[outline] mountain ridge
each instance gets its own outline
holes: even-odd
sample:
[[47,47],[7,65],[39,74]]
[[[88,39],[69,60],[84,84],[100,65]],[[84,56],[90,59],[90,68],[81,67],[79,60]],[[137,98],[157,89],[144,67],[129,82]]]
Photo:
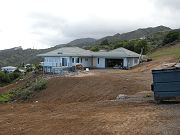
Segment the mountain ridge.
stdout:
[[[54,50],[61,47],[70,46],[75,46],[83,48],[89,46],[93,46],[94,44],[98,44],[104,40],[107,39],[110,43],[112,39],[112,41],[127,40],[131,40],[135,38],[139,38],[138,39],[144,36],[151,35],[153,35],[153,33],[160,32],[164,32],[171,31],[171,28],[170,28],[163,26],[159,26],[155,27],[151,27],[138,29],[130,32],[120,34],[118,33],[114,35],[101,38],[101,39],[88,38],[84,38],[76,39],[66,44],[62,44],[56,45],[53,47],[45,49],[23,49],[19,47],[15,47],[10,49],[2,50],[0,52],[0,67],[10,65],[15,66],[19,65],[23,63],[37,63],[41,61],[43,59],[41,58],[36,56],[37,54],[42,53],[46,53],[46,52]],[[128,36],[129,35],[131,36]]]

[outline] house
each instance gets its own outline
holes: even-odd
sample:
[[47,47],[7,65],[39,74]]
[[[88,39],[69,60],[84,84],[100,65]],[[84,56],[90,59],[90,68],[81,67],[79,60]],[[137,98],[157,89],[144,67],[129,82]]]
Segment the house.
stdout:
[[8,66],[6,67],[2,67],[1,70],[6,72],[10,73],[14,72],[17,68],[18,67]]
[[59,49],[42,54],[37,55],[43,57],[44,57],[43,67],[45,72],[53,72],[55,73],[62,69],[67,68],[69,68],[78,64],[80,64],[84,67],[95,68],[107,68],[117,66],[117,65],[122,67],[125,68],[129,68],[139,64],[139,59],[140,55],[136,53],[121,47],[114,50],[108,51],[109,52],[104,51],[94,52],[77,47],[64,47]]

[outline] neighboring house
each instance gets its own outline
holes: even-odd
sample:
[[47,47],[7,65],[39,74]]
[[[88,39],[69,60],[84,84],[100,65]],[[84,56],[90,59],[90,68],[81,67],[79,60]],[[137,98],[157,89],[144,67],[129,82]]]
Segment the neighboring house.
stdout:
[[140,55],[134,52],[128,50],[124,48],[120,48],[106,52],[107,51],[94,52],[77,47],[64,47],[59,49],[43,54],[39,54],[38,56],[44,57],[43,67],[45,72],[58,72],[60,69],[67,68],[80,64],[84,67],[95,68],[105,68],[117,66],[117,65],[122,67],[125,68],[129,68],[139,64],[139,59]]
[[2,67],[1,70],[6,72],[10,73],[14,72],[17,68],[18,67],[8,66],[6,67]]

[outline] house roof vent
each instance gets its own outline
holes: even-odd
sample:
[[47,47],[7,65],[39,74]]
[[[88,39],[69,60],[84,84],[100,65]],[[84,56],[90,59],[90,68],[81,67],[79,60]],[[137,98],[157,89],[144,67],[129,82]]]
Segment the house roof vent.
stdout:
[[62,52],[58,52],[58,54],[64,54]]

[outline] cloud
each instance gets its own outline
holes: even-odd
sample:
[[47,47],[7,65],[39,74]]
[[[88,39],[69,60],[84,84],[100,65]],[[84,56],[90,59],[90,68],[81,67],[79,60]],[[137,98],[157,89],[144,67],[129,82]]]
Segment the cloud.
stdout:
[[155,5],[156,3],[158,7],[163,8],[168,8],[174,11],[175,10],[179,10],[180,12],[180,1],[178,0],[155,0]]
[[39,38],[38,40],[43,44],[54,45],[58,44],[62,42],[65,42],[66,40],[63,34],[63,31],[65,31],[67,24],[66,20],[60,17],[55,16],[50,14],[40,13],[32,13],[29,15],[28,16],[31,23],[30,27],[31,35],[32,33],[35,37]]
[[35,48],[45,48],[53,45],[66,43],[77,38],[84,38],[86,37],[99,38],[110,35],[127,32],[140,28],[157,26],[160,25],[164,25],[173,28],[180,28],[180,1],[178,0],[125,0],[75,0],[77,1],[71,0],[26,0],[19,0],[13,1],[11,5],[9,4],[12,0],[7,0],[2,2],[0,6],[0,14],[1,18],[0,25],[0,43],[4,46],[0,46],[0,50],[4,48],[8,48],[21,45],[23,48],[27,48],[35,46]]

